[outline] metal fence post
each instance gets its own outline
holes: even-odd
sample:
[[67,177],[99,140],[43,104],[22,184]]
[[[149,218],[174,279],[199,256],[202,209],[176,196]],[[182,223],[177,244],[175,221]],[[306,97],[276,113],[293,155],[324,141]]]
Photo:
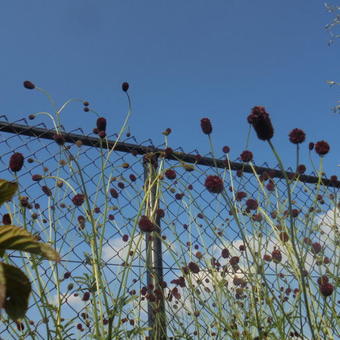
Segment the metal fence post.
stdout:
[[162,248],[160,218],[159,214],[155,214],[159,207],[156,184],[155,180],[157,175],[158,162],[157,155],[153,153],[149,153],[144,156],[143,164],[144,168],[144,186],[145,194],[149,196],[146,201],[145,210],[145,214],[159,227],[155,232],[145,234],[146,249],[147,284],[149,290],[147,302],[148,304],[148,324],[151,329],[149,332],[149,338],[153,340],[163,340],[167,339],[167,331],[163,284],[163,271]]

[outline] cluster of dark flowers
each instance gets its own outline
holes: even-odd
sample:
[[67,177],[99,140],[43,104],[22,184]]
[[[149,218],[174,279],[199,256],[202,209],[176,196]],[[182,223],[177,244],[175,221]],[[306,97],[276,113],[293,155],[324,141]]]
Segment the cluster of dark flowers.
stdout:
[[[252,125],[259,139],[266,141],[270,141],[274,135],[274,131],[269,114],[263,106],[256,106],[252,108],[251,113],[247,116],[248,123]],[[218,176],[208,176],[205,182],[205,186],[208,191],[212,193],[221,193],[223,190],[223,180]],[[311,142],[309,144],[309,151],[314,149],[319,156],[324,156],[329,152],[330,148],[328,143],[322,140],[315,143]],[[306,138],[305,132],[301,129],[295,128],[289,134],[289,140],[294,144],[300,144],[304,142]],[[201,128],[203,133],[209,135],[212,133],[212,125],[209,118],[203,118],[201,121]],[[259,180],[264,181],[269,179],[269,182],[265,185],[268,191],[275,191],[275,184],[270,175],[267,176],[261,175]],[[246,150],[241,153],[240,158],[244,163],[253,161],[253,152]],[[296,175],[302,175],[305,173],[306,169],[305,165],[299,164],[296,170],[296,174],[289,177],[290,179],[294,179]],[[238,201],[241,201],[247,195],[243,192],[237,192],[234,198]],[[257,214],[252,217],[256,221],[262,220],[261,214]],[[221,150],[225,153],[229,153],[230,149],[227,145]],[[247,211],[252,210],[252,206],[248,206],[253,201],[248,199]],[[238,170],[237,174],[242,177],[242,170]],[[295,217],[299,214],[294,213]],[[332,176],[332,177],[334,181],[334,176]]]
[[[270,117],[263,106],[254,106],[247,119],[248,123],[252,125],[259,139],[265,141],[269,141],[273,138],[274,132]],[[191,273],[196,274],[200,273],[199,261],[204,255],[200,252],[196,252],[197,263],[191,260],[182,270],[184,275],[170,281],[176,286],[171,289],[168,298],[170,302],[174,298],[178,301],[181,297],[179,289],[186,287],[186,275]],[[225,189],[223,180],[220,176],[210,175],[205,178],[204,185],[207,191],[213,194],[221,194]],[[156,288],[151,285],[141,288],[141,294],[145,299],[154,302],[163,298],[163,289]],[[142,215],[137,223],[141,232],[149,233],[155,231],[159,232],[159,227],[148,216]],[[331,296],[335,288],[329,281],[328,276],[324,275],[317,280],[320,293],[325,297]],[[226,259],[235,272],[239,269],[240,256],[231,256],[229,249],[225,248],[221,250],[221,257]],[[318,155],[323,156],[329,152],[330,148],[327,142],[321,141],[314,143],[310,142],[308,146],[309,150],[314,150]],[[289,133],[289,139],[291,143],[298,145],[306,141],[306,135],[303,130],[296,128]],[[17,152],[10,159],[9,168],[14,172],[20,171],[24,163],[24,158],[22,154]],[[282,251],[275,246],[272,252],[263,256],[263,261],[278,263],[282,262]],[[107,123],[105,117],[99,117],[96,122],[96,127],[93,131],[101,138],[105,138]],[[202,132],[207,135],[212,134],[213,128],[209,118],[204,118],[200,121]],[[233,280],[234,285],[238,287],[237,296],[242,297],[242,289],[248,283],[242,278],[235,276]],[[260,207],[256,199],[250,198],[245,201],[246,212],[255,211]],[[270,174],[261,174],[260,181],[268,181],[266,188],[270,191],[274,190],[275,184]],[[78,208],[84,203],[85,195],[77,193],[72,199],[73,204]],[[309,241],[310,251],[315,255],[322,251],[321,243]],[[253,152],[246,150],[241,153],[240,159],[246,163],[253,161]],[[177,176],[176,170],[168,169],[163,173],[168,180],[175,180]],[[282,243],[289,242],[289,236],[287,232],[281,230],[278,235]],[[64,136],[56,133],[53,137],[57,145],[64,145]],[[239,191],[235,193],[235,201],[241,201],[248,196],[245,192]],[[299,163],[295,173],[302,175],[307,171],[305,165]],[[2,220],[4,225],[12,224],[11,214],[4,214]],[[86,220],[84,216],[78,216],[79,228],[84,229]],[[109,191],[112,198],[117,199],[120,195],[114,187]],[[211,261],[212,266],[218,269],[223,266],[213,257]],[[26,80],[23,85],[28,89],[34,89],[36,85]],[[165,214],[164,209],[157,209],[156,218],[163,218]],[[164,150],[165,158],[173,155],[173,150],[169,147]],[[53,194],[47,186],[41,186],[42,191],[48,196]],[[43,176],[39,174],[32,175],[32,180],[38,182],[42,180]],[[90,292],[86,291],[83,295],[82,300],[89,301],[91,297]],[[30,204],[27,197],[21,197],[22,207]],[[125,81],[122,85],[122,91],[127,92],[130,85]],[[262,217],[259,213],[252,216],[254,221],[261,221]],[[300,212],[296,209],[291,209],[292,216],[297,217]],[[230,153],[230,149],[227,145],[222,148],[224,154]],[[121,236],[124,242],[129,242],[129,235],[125,234]],[[83,102],[85,112],[89,110],[89,102]],[[183,199],[184,193],[176,193],[177,200]],[[132,182],[136,181],[136,175],[130,174],[129,178]],[[63,279],[67,279],[71,276],[71,272],[66,272]],[[169,128],[162,133],[167,136],[172,132]],[[125,184],[119,181],[118,187],[124,190]],[[242,252],[246,251],[245,245],[241,245],[239,249]],[[82,324],[78,324],[77,329],[84,331]],[[200,213],[196,216],[200,219],[204,219],[204,215]],[[96,207],[93,212],[100,213],[100,208]],[[161,288],[166,288],[166,282],[161,284]],[[242,177],[242,170],[238,170],[238,175]],[[290,293],[292,289],[286,289],[286,295]],[[109,220],[113,220],[115,216],[109,215]],[[130,165],[126,164],[122,168],[127,169]],[[201,156],[197,155],[196,161],[200,160]],[[197,310],[195,316],[200,315]],[[133,326],[133,319],[129,323]],[[289,211],[284,213],[287,217]],[[332,180],[337,180],[335,175]],[[135,295],[135,290],[130,292]],[[188,168],[190,172],[194,168]],[[293,292],[297,294],[298,290]]]

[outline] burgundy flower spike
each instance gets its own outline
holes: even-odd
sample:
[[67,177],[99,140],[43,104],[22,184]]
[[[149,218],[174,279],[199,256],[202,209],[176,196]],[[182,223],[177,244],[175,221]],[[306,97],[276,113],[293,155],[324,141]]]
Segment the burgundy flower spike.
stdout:
[[122,90],[125,92],[127,92],[129,88],[129,83],[127,82],[123,82],[122,85]]
[[209,118],[205,118],[201,119],[201,128],[203,133],[208,135],[212,133],[212,129],[211,120],[210,122]]
[[11,156],[9,164],[9,168],[14,172],[17,172],[21,170],[23,166],[24,160],[24,156],[20,153],[16,152],[18,153],[15,153]]
[[247,119],[250,124],[253,125],[259,139],[264,140],[270,140],[273,136],[274,131],[269,115],[263,106],[254,106],[250,114]]
[[30,81],[27,81],[27,80],[23,82],[23,86],[27,89],[35,89],[35,85]]

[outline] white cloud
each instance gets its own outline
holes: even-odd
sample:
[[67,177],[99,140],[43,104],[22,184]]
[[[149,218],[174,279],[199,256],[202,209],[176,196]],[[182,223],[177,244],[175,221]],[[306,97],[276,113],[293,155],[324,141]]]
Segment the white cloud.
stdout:
[[[122,239],[122,237],[116,238],[111,239],[107,244],[103,246],[103,260],[111,264],[121,264],[128,259],[128,255],[129,251],[134,251],[134,253],[142,254],[145,248],[143,236],[137,235],[133,240],[129,240],[125,243]],[[131,247],[129,247],[130,245],[131,243]],[[136,256],[133,257],[136,258]]]
[[339,242],[340,232],[339,228],[340,224],[340,213],[339,209],[335,208],[327,211],[323,214],[316,215],[316,222],[319,226],[320,239],[324,244],[326,248],[326,252],[330,252],[332,256],[338,249],[337,242]]
[[[78,312],[82,310],[88,302],[82,301],[82,296],[80,295],[76,295],[76,296],[72,293],[61,293],[61,303],[63,307],[65,307],[70,306],[70,307]],[[50,298],[50,303],[56,306],[59,304],[58,295],[53,295],[51,299]]]

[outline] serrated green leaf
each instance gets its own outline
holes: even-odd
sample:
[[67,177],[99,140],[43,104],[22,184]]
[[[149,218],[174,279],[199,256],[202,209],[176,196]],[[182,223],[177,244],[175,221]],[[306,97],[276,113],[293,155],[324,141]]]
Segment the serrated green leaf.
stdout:
[[0,206],[5,202],[11,200],[18,188],[18,183],[14,182],[10,182],[3,179],[0,179]]
[[28,308],[28,304],[29,298],[31,291],[31,284],[29,280],[25,274],[18,268],[14,266],[0,262],[0,282],[5,282],[5,300],[3,305],[9,317],[14,320],[20,319],[24,317]]
[[49,260],[60,261],[60,257],[58,253],[52,247],[45,243],[39,242],[35,239],[33,235],[23,228],[16,226],[10,225],[0,226],[0,251],[11,250],[17,250],[39,255]]

